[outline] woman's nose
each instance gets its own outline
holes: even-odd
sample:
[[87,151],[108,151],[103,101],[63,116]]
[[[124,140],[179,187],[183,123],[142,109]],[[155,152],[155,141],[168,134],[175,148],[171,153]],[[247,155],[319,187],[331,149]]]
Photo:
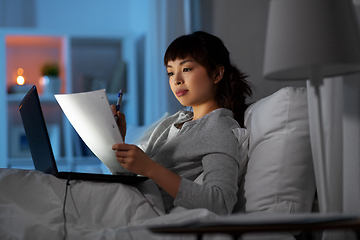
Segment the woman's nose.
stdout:
[[182,80],[181,76],[178,76],[174,78],[174,84],[177,85],[181,85],[183,82],[183,78]]

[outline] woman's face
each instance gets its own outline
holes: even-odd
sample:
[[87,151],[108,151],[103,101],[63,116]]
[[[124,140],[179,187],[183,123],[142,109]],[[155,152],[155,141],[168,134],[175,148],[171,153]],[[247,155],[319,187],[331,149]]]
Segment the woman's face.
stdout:
[[169,61],[167,65],[167,70],[169,78],[169,83],[172,91],[175,96],[182,105],[186,106],[190,106],[194,109],[200,107],[208,107],[215,104],[217,105],[215,99],[217,77],[210,77],[206,69],[206,68],[201,65],[193,60],[189,58],[187,59],[178,59],[174,61]]

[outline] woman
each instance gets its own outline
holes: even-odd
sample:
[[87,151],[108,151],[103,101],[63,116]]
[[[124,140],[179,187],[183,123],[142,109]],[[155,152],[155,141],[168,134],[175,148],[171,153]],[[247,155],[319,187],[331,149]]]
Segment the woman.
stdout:
[[[200,31],[192,34],[182,36],[174,40],[169,46],[165,54],[164,61],[169,77],[169,84],[174,95],[181,104],[192,108],[191,112],[182,110],[171,116],[158,125],[150,137],[147,148],[143,152],[138,146],[121,143],[113,145],[118,160],[124,168],[132,172],[149,177],[159,186],[163,198],[165,209],[168,213],[175,206],[180,206],[186,208],[206,208],[218,214],[230,214],[237,200],[237,189],[238,179],[242,177],[243,169],[246,163],[246,154],[240,146],[247,138],[246,130],[241,128],[244,124],[245,98],[251,95],[251,88],[244,75],[230,63],[229,53],[220,39],[210,34]],[[112,106],[113,112],[117,115],[120,132],[125,139],[126,127],[125,116]],[[194,181],[203,172],[202,185]]]

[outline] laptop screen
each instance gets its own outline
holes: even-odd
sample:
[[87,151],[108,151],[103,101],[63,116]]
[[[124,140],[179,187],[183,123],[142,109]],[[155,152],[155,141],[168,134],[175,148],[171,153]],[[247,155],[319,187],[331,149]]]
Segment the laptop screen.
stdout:
[[50,141],[39,99],[38,93],[35,84],[25,96],[20,103],[19,107],[20,113],[25,131],[29,146],[35,169],[50,174],[57,175],[58,173]]

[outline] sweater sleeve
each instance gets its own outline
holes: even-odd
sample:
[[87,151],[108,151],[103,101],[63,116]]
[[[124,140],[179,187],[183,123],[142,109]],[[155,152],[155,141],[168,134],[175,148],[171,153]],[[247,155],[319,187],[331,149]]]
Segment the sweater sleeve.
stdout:
[[237,161],[228,155],[221,153],[213,153],[203,157],[204,177],[203,184],[199,184],[182,177],[178,193],[174,201],[174,206],[181,206],[187,208],[205,208],[222,215],[230,214],[237,200],[237,192],[238,188],[237,184],[238,168],[239,167]]

